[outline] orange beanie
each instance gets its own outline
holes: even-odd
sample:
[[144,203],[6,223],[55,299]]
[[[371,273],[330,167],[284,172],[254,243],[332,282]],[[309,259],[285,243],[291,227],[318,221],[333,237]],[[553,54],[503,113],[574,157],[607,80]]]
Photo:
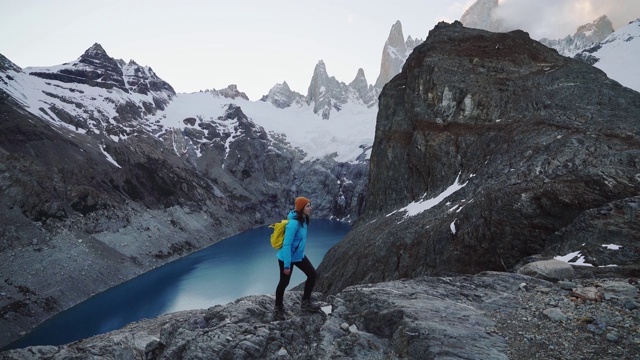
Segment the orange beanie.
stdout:
[[301,211],[310,201],[310,200],[304,197],[297,197],[295,200],[295,207],[296,211]]

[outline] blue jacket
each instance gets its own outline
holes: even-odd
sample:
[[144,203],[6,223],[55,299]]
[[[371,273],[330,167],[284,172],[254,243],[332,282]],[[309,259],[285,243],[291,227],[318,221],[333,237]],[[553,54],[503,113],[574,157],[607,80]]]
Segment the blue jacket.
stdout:
[[277,257],[278,259],[284,262],[284,268],[291,268],[291,263],[302,261],[304,254],[307,236],[307,230],[308,224],[303,223],[302,227],[297,219],[297,213],[293,209],[288,216],[289,221],[286,226],[282,249],[278,250]]

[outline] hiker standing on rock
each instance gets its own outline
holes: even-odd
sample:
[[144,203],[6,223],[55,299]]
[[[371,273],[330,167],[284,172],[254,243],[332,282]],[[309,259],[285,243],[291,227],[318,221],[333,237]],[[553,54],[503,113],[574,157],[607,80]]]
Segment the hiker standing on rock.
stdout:
[[304,288],[301,304],[301,310],[306,311],[316,311],[320,310],[320,306],[311,302],[311,295],[314,287],[317,274],[315,269],[305,254],[305,248],[307,237],[308,226],[310,221],[311,205],[310,200],[304,197],[299,197],[295,199],[295,209],[289,213],[282,247],[277,254],[280,272],[279,282],[276,289],[276,295],[274,315],[277,320],[285,320],[285,311],[283,301],[284,293],[290,281],[294,265],[304,272],[307,277]]

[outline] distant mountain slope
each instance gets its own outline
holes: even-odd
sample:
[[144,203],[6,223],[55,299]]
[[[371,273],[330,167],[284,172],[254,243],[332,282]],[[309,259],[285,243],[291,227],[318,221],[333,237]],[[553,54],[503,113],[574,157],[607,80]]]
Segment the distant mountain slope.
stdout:
[[640,18],[617,30],[598,44],[576,55],[578,58],[582,59],[607,73],[608,76],[626,86],[640,92],[640,55]]
[[547,39],[540,39],[540,42],[550,47],[555,49],[562,55],[572,57],[586,49],[596,45],[613,33],[614,31],[612,24],[606,15],[603,15],[592,22],[578,27],[573,36],[569,35],[562,39],[555,40]]

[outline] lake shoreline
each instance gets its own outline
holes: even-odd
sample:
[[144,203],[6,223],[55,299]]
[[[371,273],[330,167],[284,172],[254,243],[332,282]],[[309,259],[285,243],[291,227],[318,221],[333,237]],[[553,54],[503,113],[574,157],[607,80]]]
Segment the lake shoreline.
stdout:
[[[250,293],[234,293],[226,291],[225,296],[212,303],[202,302],[216,298],[215,294],[194,295],[201,297],[200,302],[193,304],[194,294],[208,287],[216,286],[205,280],[203,285],[198,284],[190,290],[190,294],[178,296],[172,293],[176,290],[167,285],[173,281],[179,281],[172,278],[176,273],[189,273],[192,268],[205,266],[200,263],[204,260],[210,261],[205,267],[211,267],[213,263],[223,266],[232,266],[226,264],[228,259],[218,259],[211,249],[221,249],[217,252],[233,252],[235,247],[239,247],[253,251],[255,256],[265,257],[261,262],[245,258],[251,254],[244,253],[245,261],[253,262],[258,268],[253,269],[249,266],[245,266],[247,275],[251,277],[255,273],[263,273],[267,269],[274,269],[268,280],[277,282],[277,268],[276,251],[270,247],[268,238],[271,230],[264,225],[221,240],[201,249],[195,250],[189,254],[160,265],[122,281],[96,295],[83,300],[52,316],[35,327],[32,331],[7,345],[5,349],[14,346],[22,347],[21,343],[26,341],[26,345],[35,345],[40,343],[32,343],[28,341],[42,328],[51,327],[50,322],[57,323],[59,327],[67,326],[58,318],[67,316],[66,313],[83,306],[87,303],[93,303],[93,309],[84,310],[86,314],[82,321],[79,320],[75,322],[101,321],[107,323],[111,321],[104,319],[90,319],[94,312],[100,313],[119,310],[105,310],[104,307],[109,305],[101,304],[95,299],[115,291],[120,287],[131,287],[125,293],[132,293],[149,285],[149,289],[144,290],[144,294],[152,294],[154,299],[164,299],[169,303],[174,300],[173,308],[163,304],[158,305],[155,314],[151,298],[139,305],[138,311],[143,315],[129,315],[134,317],[115,327],[108,328],[103,331],[110,331],[121,327],[132,321],[137,321],[136,316],[146,318],[153,317],[176,311],[191,309],[195,306],[203,308],[232,301]],[[337,221],[321,220],[315,220],[313,224],[319,224],[315,234],[310,234],[311,244],[307,251],[314,252],[314,237],[318,237],[322,231],[323,222],[337,224],[342,230],[341,239],[350,227],[346,224]],[[234,272],[234,281],[241,281],[242,269],[228,270]],[[134,302],[140,300],[132,299],[127,304],[126,309],[135,308]],[[110,303],[118,302],[124,295],[114,295]],[[266,288],[259,289],[263,292],[270,292],[272,286],[275,290],[276,285],[272,284]],[[290,288],[303,278],[293,277]],[[77,325],[69,326],[68,332],[77,331]],[[314,264],[317,268],[322,258],[315,257]],[[51,345],[57,345],[69,342],[69,338]],[[217,285],[223,288],[231,288],[234,284]],[[235,238],[243,238],[247,243],[243,245]],[[159,288],[168,287],[165,293],[159,292]],[[239,260],[232,260],[229,264],[240,264]],[[322,257],[330,246],[327,245],[322,251]],[[174,275],[167,268],[180,269],[173,271]],[[175,286],[175,288],[184,287],[183,283]],[[129,283],[135,283],[137,279],[141,279],[135,286]],[[220,274],[216,276],[224,279],[224,275]],[[255,290],[255,286],[244,285]],[[162,285],[150,285],[148,284],[158,284],[159,280]],[[249,279],[244,281],[249,283],[253,280]],[[93,330],[89,330],[95,332],[89,335],[98,334]],[[265,283],[264,279],[259,283]],[[145,298],[141,295],[140,299]],[[206,276],[213,277],[210,274]],[[72,322],[75,320],[66,320]]]

